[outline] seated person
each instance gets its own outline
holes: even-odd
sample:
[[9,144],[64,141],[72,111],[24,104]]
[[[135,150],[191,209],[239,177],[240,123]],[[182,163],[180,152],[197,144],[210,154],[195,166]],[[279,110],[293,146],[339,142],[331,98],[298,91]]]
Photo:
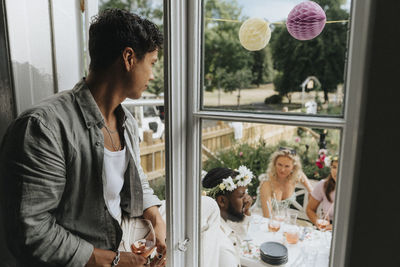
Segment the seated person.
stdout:
[[311,222],[320,227],[317,223],[318,216],[317,215],[317,210],[320,205],[322,210],[326,214],[327,218],[330,223],[323,229],[328,230],[332,230],[332,221],[334,213],[333,204],[334,204],[338,164],[338,157],[334,156],[331,160],[330,164],[330,172],[329,176],[325,179],[321,180],[315,187],[311,194],[307,207],[306,212]]
[[221,222],[220,210],[218,205],[215,200],[207,196],[201,196],[201,241],[202,246],[201,249],[201,267],[218,267],[220,262],[220,247],[224,244],[220,244],[220,240],[223,240],[225,234],[222,230],[220,220]]
[[308,179],[302,170],[300,159],[295,150],[290,148],[281,147],[271,155],[269,165],[267,169],[266,174],[260,175],[260,185],[257,191],[258,194],[256,202],[251,211],[262,213],[264,217],[270,218],[267,202],[269,203],[270,207],[274,210],[281,207],[286,208],[290,206],[290,204],[296,201],[295,187],[298,182],[302,183],[309,193],[312,191],[312,187]]
[[[228,168],[215,168],[208,172],[201,183],[206,190],[207,195],[215,199],[220,211],[220,228],[217,232],[222,235],[216,239],[217,235],[215,233],[213,241],[218,242],[219,256],[219,267],[235,267],[240,266],[239,249],[238,247],[246,231],[246,222],[248,222],[247,216],[250,216],[250,209],[252,202],[251,198],[247,193],[247,185],[250,183],[253,176],[252,172],[242,165],[237,172]],[[203,253],[206,251],[208,246],[213,245],[207,239],[203,239]],[[203,231],[204,225],[202,221],[202,236],[208,234]],[[205,215],[202,207],[202,217],[206,216]],[[209,231],[208,236],[211,236]]]

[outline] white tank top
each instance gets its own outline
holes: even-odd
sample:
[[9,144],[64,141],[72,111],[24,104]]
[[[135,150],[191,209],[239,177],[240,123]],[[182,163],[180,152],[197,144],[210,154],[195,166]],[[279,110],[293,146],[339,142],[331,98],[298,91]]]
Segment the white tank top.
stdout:
[[122,189],[124,181],[124,175],[127,168],[127,163],[126,148],[120,151],[113,152],[108,150],[109,149],[104,148],[103,175],[103,190],[105,202],[109,212],[120,224],[121,222],[120,193]]

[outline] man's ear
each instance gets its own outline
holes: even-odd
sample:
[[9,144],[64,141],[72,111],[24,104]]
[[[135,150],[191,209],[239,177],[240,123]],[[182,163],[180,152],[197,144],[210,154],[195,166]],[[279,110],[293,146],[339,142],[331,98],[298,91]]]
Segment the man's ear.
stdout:
[[136,57],[134,52],[132,48],[130,47],[125,47],[125,48],[122,53],[123,63],[126,70],[127,71],[131,71],[133,68],[136,62]]
[[228,201],[227,197],[223,195],[218,195],[216,199],[217,203],[221,209],[224,209],[228,207]]

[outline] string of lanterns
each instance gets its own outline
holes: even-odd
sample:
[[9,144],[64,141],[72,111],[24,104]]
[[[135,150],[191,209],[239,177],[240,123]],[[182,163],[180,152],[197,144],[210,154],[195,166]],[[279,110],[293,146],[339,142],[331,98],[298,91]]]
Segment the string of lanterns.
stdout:
[[[327,23],[341,23],[348,22],[348,20],[326,21],[326,15],[323,9],[316,3],[312,1],[306,1],[295,6],[290,12],[286,21],[286,27],[290,35],[294,38],[301,41],[310,40],[318,36],[322,31]],[[263,49],[268,43],[271,37],[271,33],[270,24],[283,24],[283,22],[271,23],[259,18],[251,18],[242,23],[239,32],[239,39],[242,46],[249,51],[255,51]],[[210,19],[208,20],[234,22],[241,22],[236,20],[220,19]]]

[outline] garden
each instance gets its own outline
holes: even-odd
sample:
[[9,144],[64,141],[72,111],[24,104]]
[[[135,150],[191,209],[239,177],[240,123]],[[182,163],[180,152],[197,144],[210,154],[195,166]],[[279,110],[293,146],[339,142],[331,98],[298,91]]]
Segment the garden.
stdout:
[[255,176],[248,188],[249,194],[254,197],[256,196],[257,188],[259,184],[258,176],[266,171],[269,161],[270,155],[281,146],[294,148],[301,159],[304,173],[309,179],[320,180],[327,177],[329,173],[329,169],[325,163],[325,155],[337,155],[340,143],[340,131],[332,129],[318,129],[314,128],[298,127],[297,132],[290,140],[282,140],[278,143],[273,145],[269,144],[262,139],[258,140],[255,144],[249,144],[245,142],[239,142],[227,149],[222,150],[216,153],[216,157],[207,159],[203,165],[203,170],[208,171],[216,167],[226,167],[235,169],[242,165],[246,166],[252,171]]

